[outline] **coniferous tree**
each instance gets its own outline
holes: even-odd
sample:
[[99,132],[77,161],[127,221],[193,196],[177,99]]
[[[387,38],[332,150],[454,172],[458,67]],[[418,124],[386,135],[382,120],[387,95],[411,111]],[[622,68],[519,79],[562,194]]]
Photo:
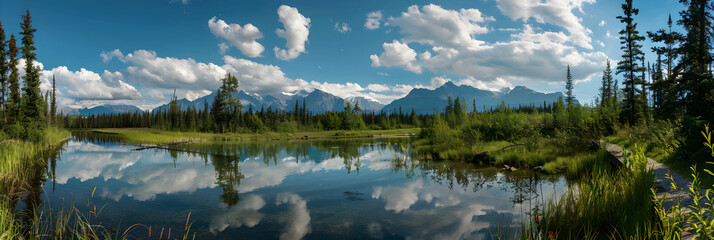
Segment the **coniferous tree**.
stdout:
[[8,42],[8,48],[9,66],[10,74],[8,78],[9,94],[8,99],[6,104],[8,120],[8,124],[13,124],[20,121],[20,109],[21,97],[19,79],[18,60],[17,56],[19,50],[16,45],[16,39],[12,33]]
[[645,39],[641,36],[636,28],[637,26],[632,17],[638,15],[639,9],[633,7],[632,0],[625,0],[621,7],[623,11],[623,15],[617,17],[621,23],[625,23],[625,28],[619,32],[620,36],[621,49],[623,50],[622,60],[618,62],[616,74],[622,74],[624,78],[623,82],[624,88],[624,98],[622,101],[621,121],[622,120],[630,124],[634,124],[644,119],[644,104],[637,88],[644,81],[638,73],[642,71],[644,67],[637,62],[644,53],[640,50],[642,46],[639,42]]
[[58,124],[57,123],[56,118],[56,92],[55,77],[53,73],[52,80],[52,91],[51,95],[50,112],[50,122],[54,125]]
[[644,52],[641,58],[641,63],[642,69],[641,76],[641,80],[637,89],[639,98],[639,100],[642,104],[642,114],[649,119],[651,118],[651,113],[649,110],[649,96],[648,92],[650,83],[647,80],[647,76],[648,66],[645,62],[645,57]]
[[[684,36],[680,33],[672,31],[673,22],[670,14],[667,23],[667,29],[661,29],[654,32],[648,32],[649,37],[653,42],[665,44],[662,46],[656,46],[652,47],[652,51],[659,56],[663,55],[664,59],[655,64],[655,77],[651,87],[654,94],[654,115],[659,119],[673,119],[678,117],[680,110],[684,108],[681,104],[680,99],[683,93],[677,83],[677,77],[680,73],[684,65],[675,66],[675,61],[680,57],[680,48],[675,46],[683,42]],[[666,66],[666,74],[664,71]]]
[[232,98],[233,93],[237,92],[239,85],[237,78],[229,73],[227,73],[225,77],[221,79],[222,85],[217,91],[216,96],[211,111],[214,117],[214,121],[219,127],[221,132],[225,132],[226,128],[231,129],[231,123],[242,107],[238,98],[238,97]]
[[714,31],[711,20],[713,16],[710,12],[711,4],[710,0],[679,0],[688,8],[680,13],[681,18],[678,22],[684,29],[687,33],[685,38],[680,48],[682,55],[682,59],[677,67],[682,70],[677,96],[683,100],[682,104],[687,114],[693,116],[704,116],[705,119],[714,120],[714,111],[710,110],[714,103],[714,83],[711,72],[709,68],[712,62],[712,58],[710,51],[712,48],[710,34]]
[[670,14],[667,23],[668,29],[660,29],[655,32],[648,31],[647,33],[652,42],[663,43],[665,46],[656,46],[652,47],[652,51],[656,54],[661,54],[665,56],[665,58],[663,61],[666,66],[667,74],[671,76],[671,75],[675,74],[674,63],[679,56],[679,52],[675,45],[681,42],[684,38],[680,33],[672,31],[673,22]]
[[569,64],[567,67],[566,80],[566,99],[567,107],[570,108],[572,107],[574,103],[573,86],[572,77],[570,69],[570,68]]
[[652,93],[652,105],[655,112],[655,116],[659,117],[658,110],[662,108],[663,104],[664,95],[666,90],[664,75],[662,68],[662,64],[663,62],[662,58],[662,54],[658,53],[657,61],[653,64],[652,77],[651,76],[652,81],[651,87]]
[[178,129],[180,119],[179,121],[180,110],[177,101],[176,91],[175,88],[173,94],[169,103],[168,115],[169,119],[169,129]]
[[609,58],[606,63],[606,67],[603,73],[601,87],[600,97],[601,103],[599,104],[603,107],[609,107],[613,106],[614,102],[614,97],[613,99],[614,92],[613,79],[611,66]]
[[2,110],[2,124],[0,124],[0,130],[7,124],[6,107],[5,105],[6,103],[7,73],[9,68],[6,56],[7,55],[6,50],[6,39],[5,41],[6,36],[1,21],[0,24],[0,107]]
[[40,69],[34,66],[34,62],[36,58],[34,42],[34,34],[36,31],[31,24],[31,17],[28,9],[25,15],[22,16],[23,22],[21,23],[22,45],[21,51],[24,61],[25,59],[25,74],[23,77],[24,83],[22,105],[22,113],[26,127],[42,129],[43,124],[33,124],[31,123],[45,122],[45,117],[46,113],[43,109],[44,102],[41,95],[40,88]]

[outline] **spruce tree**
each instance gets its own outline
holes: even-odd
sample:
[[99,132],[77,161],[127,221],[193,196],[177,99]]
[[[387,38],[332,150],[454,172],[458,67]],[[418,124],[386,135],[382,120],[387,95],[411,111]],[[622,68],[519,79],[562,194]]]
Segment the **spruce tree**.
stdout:
[[[655,65],[655,78],[653,78],[652,90],[654,95],[653,99],[654,115],[659,119],[673,119],[679,116],[680,109],[685,108],[681,104],[679,99],[682,98],[683,92],[677,83],[677,77],[680,73],[684,65],[675,66],[675,62],[681,54],[678,46],[685,38],[681,33],[672,31],[673,22],[670,14],[667,23],[667,29],[660,29],[655,32],[649,32],[647,33],[652,42],[665,44],[662,46],[656,46],[652,47],[652,51],[658,55],[658,61]],[[661,56],[665,56],[663,60],[659,59]],[[663,72],[666,67],[666,73]]]
[[572,77],[570,69],[570,68],[569,64],[567,67],[566,80],[566,99],[567,107],[570,108],[572,107],[574,103],[573,86]]
[[225,132],[227,126],[229,130],[233,128],[231,125],[235,120],[242,108],[241,104],[238,97],[233,98],[234,93],[236,93],[239,86],[239,82],[235,76],[229,73],[227,73],[225,77],[221,79],[223,85],[217,90],[215,99],[212,107],[211,112],[214,117],[214,121],[220,128],[220,132]]
[[614,103],[614,97],[613,99],[614,90],[612,72],[610,61],[609,58],[606,63],[606,67],[603,73],[601,87],[600,97],[601,103],[599,104],[603,107],[611,107]]
[[34,34],[36,31],[31,24],[31,17],[28,9],[26,15],[22,16],[23,22],[21,23],[22,45],[21,51],[24,61],[25,59],[25,76],[23,76],[24,83],[22,105],[22,114],[24,117],[24,123],[29,124],[27,126],[41,128],[45,124],[30,124],[31,123],[45,122],[45,117],[46,113],[43,110],[43,101],[40,89],[40,68],[33,66],[36,59],[34,40]]
[[8,42],[8,48],[9,66],[10,74],[8,78],[9,94],[8,98],[6,105],[7,108],[8,124],[13,124],[20,121],[20,109],[21,97],[19,79],[18,60],[17,56],[19,50],[16,45],[16,39],[12,33]]
[[710,52],[712,48],[710,34],[714,31],[711,20],[713,17],[709,10],[711,3],[709,0],[679,0],[688,8],[680,13],[681,18],[678,22],[686,32],[686,37],[679,49],[683,56],[682,60],[677,67],[683,70],[682,74],[677,95],[683,99],[683,106],[687,114],[693,116],[702,116],[708,120],[714,120],[714,111],[710,110],[714,103],[714,81],[709,67],[713,61]]
[[664,95],[666,91],[667,86],[665,85],[666,81],[665,81],[663,72],[662,71],[662,64],[663,62],[661,53],[658,53],[657,59],[655,63],[652,68],[653,68],[652,73],[652,82],[651,86],[652,92],[652,106],[655,113],[655,116],[659,117],[658,111],[662,108],[663,104]]
[[640,122],[644,117],[644,104],[637,88],[642,83],[643,79],[639,76],[639,72],[643,71],[643,67],[637,62],[644,53],[640,50],[642,46],[639,42],[645,39],[641,36],[636,28],[637,26],[632,17],[638,15],[639,10],[632,5],[632,0],[626,0],[622,5],[623,15],[617,17],[621,23],[625,23],[625,28],[619,32],[620,36],[621,49],[623,50],[622,60],[618,62],[616,74],[622,74],[624,78],[623,80],[624,90],[624,98],[622,101],[622,106],[621,119],[627,123],[632,124]]
[[55,77],[53,74],[52,79],[52,91],[51,95],[50,112],[50,122],[54,125],[56,125],[57,124],[56,119],[56,86]]
[[5,107],[6,101],[7,73],[9,69],[8,63],[6,57],[7,53],[6,52],[6,39],[5,41],[6,36],[1,21],[0,24],[0,107],[2,110],[2,122],[0,125],[0,130],[7,124],[6,109],[6,105]]

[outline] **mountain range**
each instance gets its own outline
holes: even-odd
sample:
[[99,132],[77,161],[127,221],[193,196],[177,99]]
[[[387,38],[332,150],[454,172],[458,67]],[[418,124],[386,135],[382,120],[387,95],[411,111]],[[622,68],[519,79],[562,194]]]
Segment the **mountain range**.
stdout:
[[120,104],[107,104],[89,108],[75,109],[66,114],[71,115],[90,116],[88,115],[115,114],[124,113],[131,112],[129,113],[138,112],[144,112],[137,107],[132,105]]
[[[294,93],[275,96],[270,95],[262,96],[247,93],[241,90],[233,95],[238,97],[243,106],[243,111],[247,111],[252,106],[253,111],[258,111],[262,108],[266,110],[269,108],[272,110],[286,111],[290,112],[294,110],[296,103],[301,107],[304,101],[307,109],[313,113],[323,113],[331,111],[343,111],[345,106],[345,101],[353,102],[358,101],[363,111],[379,111],[384,105],[372,100],[361,97],[348,98],[347,100],[320,90],[316,90],[309,92],[302,90]],[[215,98],[215,93],[210,94],[196,99],[192,101],[185,99],[177,100],[177,105],[183,110],[190,108],[195,108],[202,111],[206,105],[210,108]],[[155,108],[153,111],[166,111],[169,107],[168,103]]]
[[383,112],[410,112],[413,108],[417,114],[424,114],[433,113],[444,109],[448,102],[449,97],[455,100],[458,96],[468,107],[468,111],[473,111],[474,99],[476,110],[480,112],[491,108],[495,108],[502,103],[512,107],[516,107],[520,105],[529,105],[534,104],[541,107],[544,102],[549,104],[564,96],[561,92],[549,93],[543,93],[535,91],[524,86],[517,86],[512,89],[508,88],[503,88],[498,91],[483,90],[466,85],[457,86],[451,82],[447,82],[434,90],[420,88],[411,90],[405,97],[395,100],[381,109]]
[[[243,105],[243,111],[247,111],[251,106],[254,111],[258,111],[262,108],[274,110],[291,112],[295,108],[296,102],[300,108],[304,102],[308,110],[315,114],[333,111],[343,111],[347,101],[354,103],[358,101],[360,107],[363,111],[406,112],[413,110],[420,114],[427,114],[442,110],[447,104],[449,96],[454,100],[457,96],[464,101],[469,111],[473,111],[473,101],[475,100],[476,111],[481,111],[495,107],[503,103],[511,107],[516,107],[520,105],[541,105],[545,102],[549,104],[564,96],[561,92],[549,93],[538,92],[523,86],[517,86],[512,89],[506,88],[496,91],[483,90],[466,85],[457,86],[451,82],[447,82],[434,90],[419,88],[412,89],[405,97],[393,101],[386,106],[376,101],[362,97],[349,97],[344,99],[320,90],[309,92],[303,90],[288,94],[284,93],[276,96],[270,95],[262,96],[241,91],[234,93],[240,100]],[[102,105],[91,108],[85,108],[72,111],[69,115],[81,115],[119,113],[141,111],[138,107],[127,105]],[[178,106],[183,110],[194,108],[198,110],[204,110],[206,105],[210,108],[215,98],[215,92],[192,101],[184,98],[177,100]],[[150,111],[166,111],[170,107],[167,103]]]

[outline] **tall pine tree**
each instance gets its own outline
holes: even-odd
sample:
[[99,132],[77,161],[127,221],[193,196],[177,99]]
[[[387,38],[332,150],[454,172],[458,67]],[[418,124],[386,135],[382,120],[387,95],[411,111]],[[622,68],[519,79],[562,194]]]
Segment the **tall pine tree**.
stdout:
[[[677,84],[677,76],[681,70],[681,66],[675,66],[675,61],[679,58],[680,54],[678,46],[684,39],[683,35],[672,30],[673,22],[670,14],[667,23],[667,29],[660,29],[655,32],[649,32],[647,33],[652,42],[665,44],[662,46],[656,46],[652,47],[652,51],[658,55],[658,61],[655,65],[655,77],[651,87],[654,95],[654,116],[659,119],[673,119],[678,117],[683,107],[679,101],[681,93]],[[661,55],[664,56],[664,60],[659,59]],[[666,66],[666,73],[664,71]]]
[[612,107],[614,104],[614,91],[612,71],[611,66],[609,58],[606,63],[606,67],[603,73],[600,91],[600,101],[601,99],[600,105],[603,107]]
[[618,62],[616,74],[622,74],[624,78],[623,80],[624,90],[624,98],[622,101],[621,119],[627,123],[634,124],[644,120],[644,110],[645,104],[642,100],[641,92],[637,88],[642,85],[644,80],[639,75],[645,68],[637,63],[644,54],[641,50],[642,45],[639,42],[645,39],[641,36],[636,28],[637,26],[632,16],[636,16],[639,12],[638,8],[633,8],[632,0],[625,0],[621,7],[623,11],[623,15],[617,17],[621,23],[625,23],[625,28],[619,32],[620,36],[621,49],[623,50],[622,60]]
[[53,73],[52,80],[52,90],[51,94],[50,113],[50,120],[51,124],[55,125],[57,124],[56,119],[56,86],[55,77]]
[[25,59],[25,74],[23,77],[24,82],[22,104],[22,114],[25,118],[23,122],[27,124],[27,127],[35,128],[42,128],[43,124],[35,124],[38,123],[44,123],[45,121],[44,101],[40,89],[40,69],[34,65],[36,58],[34,42],[34,34],[36,31],[31,24],[31,17],[28,9],[25,15],[22,16],[23,22],[21,23],[22,45],[21,51],[24,61]]
[[19,49],[17,48],[16,41],[14,34],[11,34],[10,39],[8,42],[8,48],[9,66],[10,74],[8,78],[9,94],[8,99],[6,105],[7,108],[8,124],[13,124],[20,121],[21,114],[20,109],[21,98],[19,78],[18,61],[18,53]]
[[711,106],[714,106],[714,83],[711,72],[709,68],[712,62],[712,58],[710,51],[712,48],[710,34],[714,31],[711,20],[713,17],[709,10],[711,3],[709,0],[679,0],[688,8],[680,13],[681,18],[678,22],[686,31],[686,37],[680,48],[682,55],[682,59],[677,67],[683,70],[678,90],[687,114],[693,116],[702,116],[708,120],[714,120],[714,111],[711,110]]
[[7,75],[9,68],[6,56],[7,55],[6,50],[6,39],[5,41],[6,36],[1,21],[0,24],[0,107],[2,110],[2,117],[0,125],[1,130],[7,123],[6,108],[5,103],[6,105],[6,97],[7,79]]
[[233,98],[234,93],[236,93],[239,86],[239,82],[235,76],[229,73],[227,73],[225,77],[221,79],[223,85],[217,90],[215,99],[212,107],[211,112],[214,117],[214,121],[219,127],[221,132],[225,132],[227,128],[232,130],[232,123],[234,123],[242,108],[238,97]]
[[568,64],[567,68],[566,79],[566,101],[568,108],[571,108],[572,107],[574,103],[573,86],[572,76],[571,74],[570,67]]

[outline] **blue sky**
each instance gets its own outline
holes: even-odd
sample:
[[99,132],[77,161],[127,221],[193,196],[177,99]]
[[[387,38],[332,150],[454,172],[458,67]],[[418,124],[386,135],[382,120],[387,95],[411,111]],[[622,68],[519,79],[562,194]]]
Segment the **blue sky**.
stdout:
[[[215,1],[204,0],[98,1],[93,0],[39,1],[4,0],[0,4],[0,19],[7,34],[18,33],[21,13],[30,8],[35,28],[38,59],[43,68],[43,89],[53,73],[57,78],[61,106],[69,107],[89,107],[105,103],[128,103],[147,109],[167,101],[175,89],[180,97],[196,98],[218,88],[218,78],[227,72],[238,75],[243,89],[262,95],[288,93],[298,90],[320,89],[342,97],[363,96],[385,103],[402,96],[415,87],[434,88],[447,81],[490,89],[523,85],[544,92],[563,91],[566,65],[570,64],[576,80],[575,93],[581,102],[588,103],[596,96],[605,59],[619,60],[620,54],[617,32],[622,26],[615,17],[620,14],[620,1],[570,0],[529,1],[523,0],[417,1]],[[674,0],[634,1],[640,12],[637,20],[641,33],[665,27],[667,14],[672,13],[675,21],[682,6]],[[648,60],[655,60],[646,41]]]

